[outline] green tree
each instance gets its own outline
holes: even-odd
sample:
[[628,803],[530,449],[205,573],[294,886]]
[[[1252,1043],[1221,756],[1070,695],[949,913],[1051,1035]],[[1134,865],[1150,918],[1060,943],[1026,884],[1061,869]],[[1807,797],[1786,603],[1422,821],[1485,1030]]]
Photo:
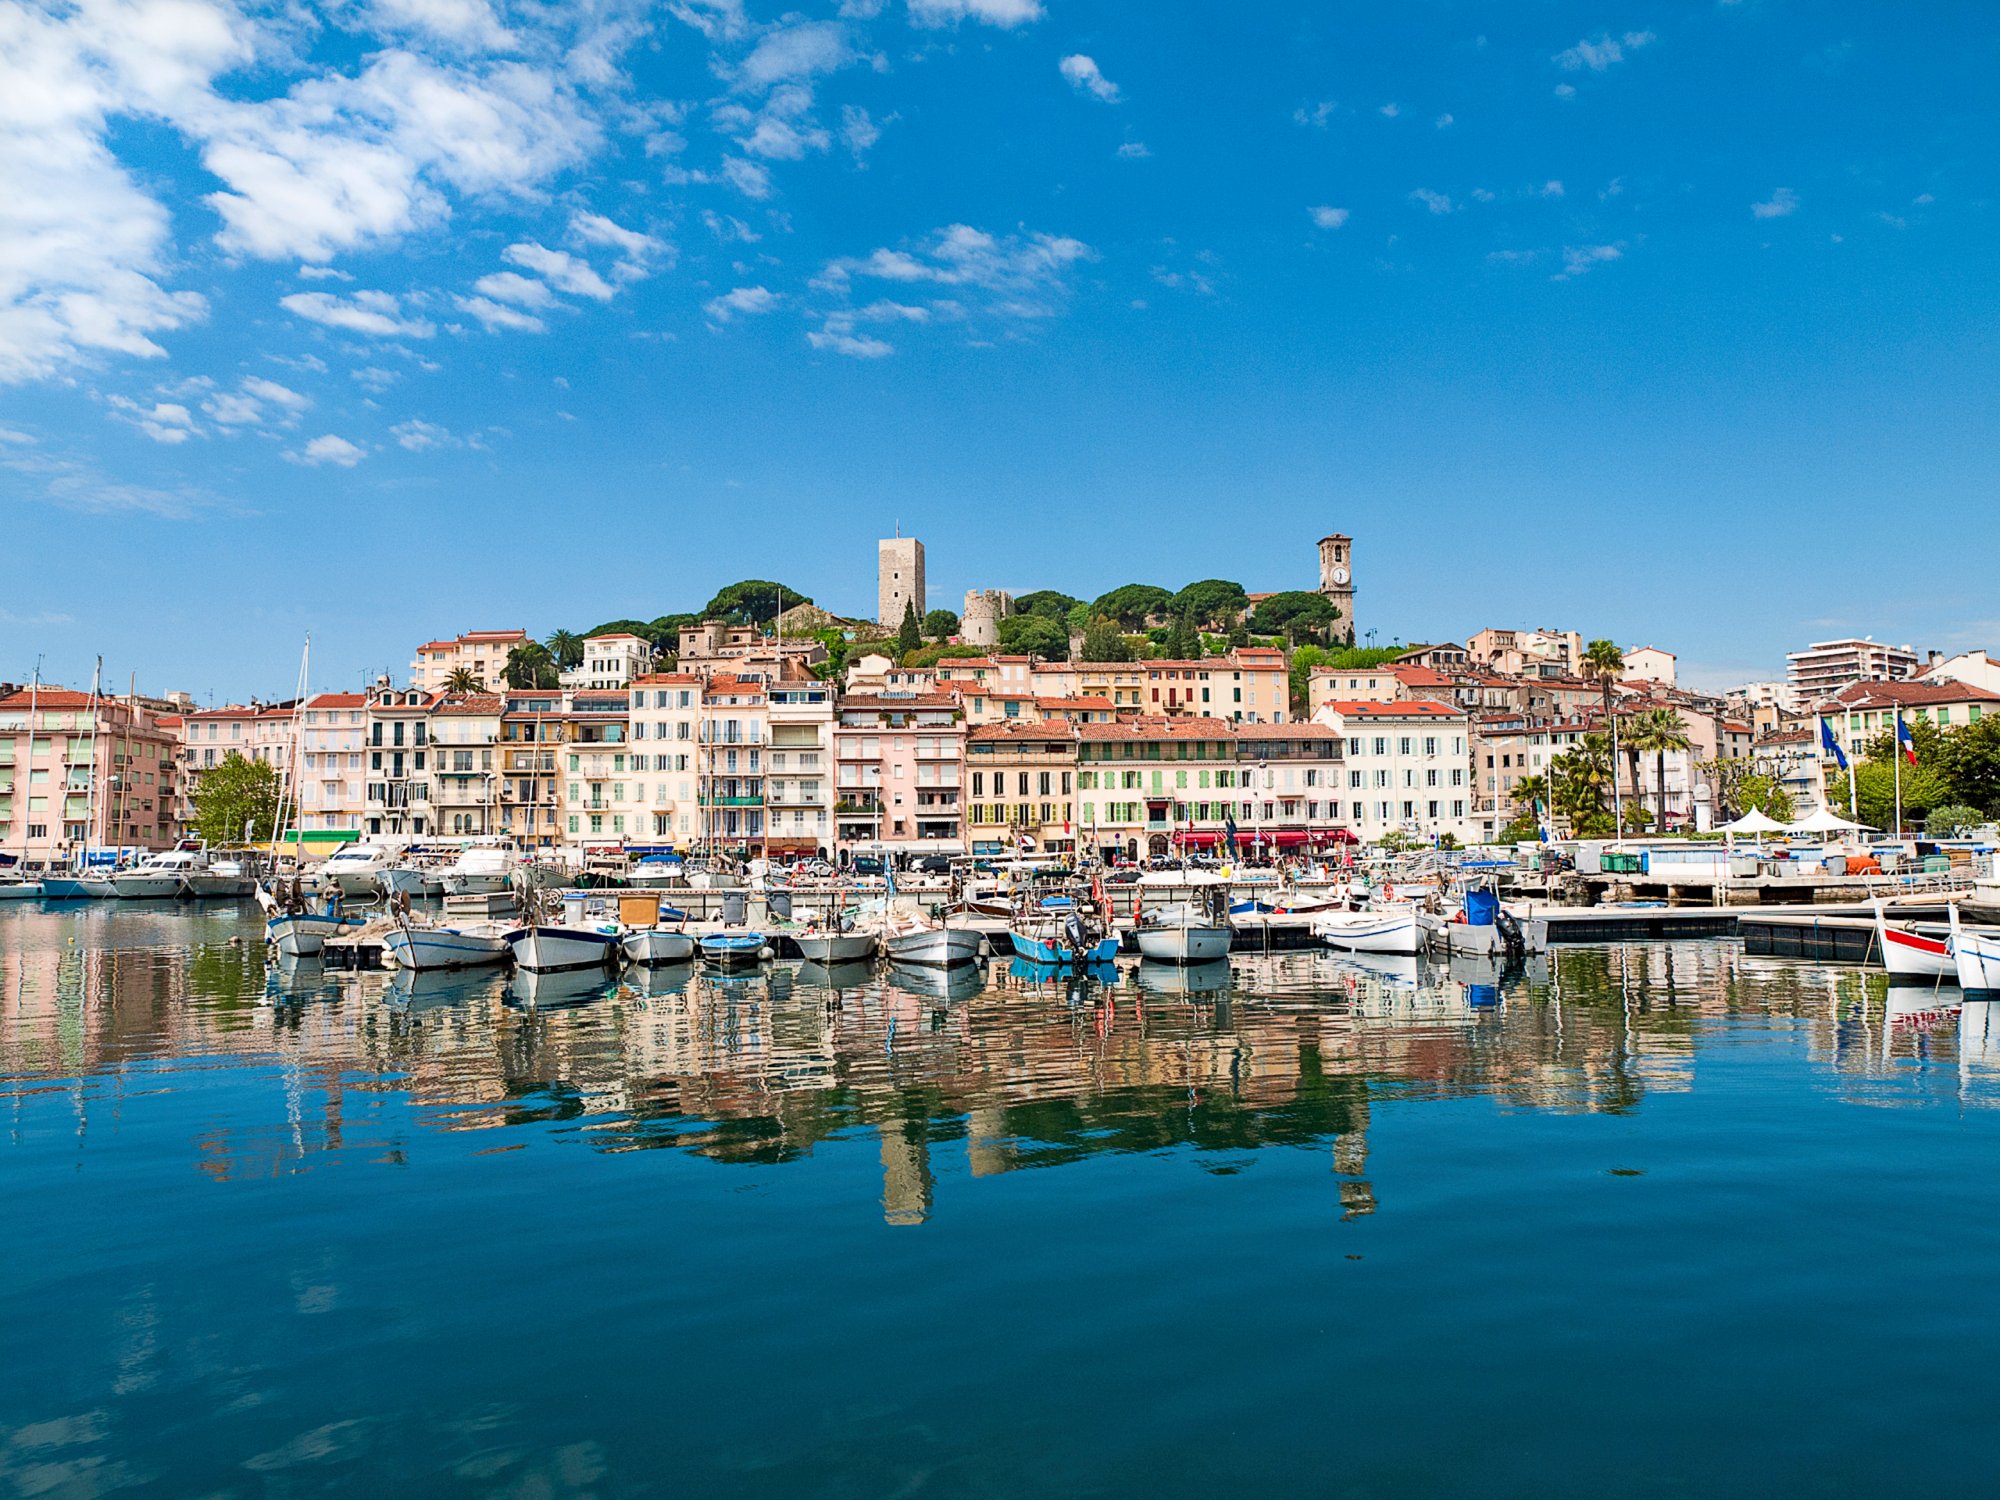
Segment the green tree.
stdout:
[[1084,631],[1081,647],[1081,660],[1095,663],[1128,662],[1136,658],[1131,643],[1112,620],[1099,616],[1092,618]]
[[582,662],[584,655],[583,637],[565,629],[559,629],[551,634],[546,643],[547,649],[562,670],[572,669]]
[[1602,697],[1604,719],[1607,729],[1611,722],[1613,685],[1622,675],[1625,666],[1622,651],[1612,640],[1598,639],[1587,643],[1580,666],[1581,674],[1586,680],[1594,680],[1599,684]]
[[1004,651],[1015,654],[1030,654],[1050,660],[1062,660],[1068,657],[1069,634],[1065,623],[1039,615],[1015,615],[999,620],[997,628],[999,644]]
[[1303,718],[1309,713],[1311,673],[1314,668],[1329,664],[1332,654],[1325,648],[1314,645],[1305,645],[1294,648],[1289,657],[1289,694],[1294,717]]
[[1989,815],[2000,813],[2000,715],[1991,715],[1941,734],[1929,720],[1908,720],[1916,743],[1919,764],[1934,764],[1949,786],[1952,802],[1977,809]]
[[486,683],[470,667],[460,666],[448,674],[443,687],[447,693],[460,696],[486,692]]
[[1712,762],[1708,768],[1711,782],[1720,788],[1721,811],[1731,820],[1755,810],[1778,822],[1789,823],[1796,815],[1794,801],[1781,783],[1771,776],[1750,772],[1736,773],[1734,769],[1741,766],[1741,762],[1725,762],[1718,765]]
[[905,655],[919,650],[923,644],[922,626],[916,611],[914,600],[909,600],[897,634],[897,648],[899,653]]
[[1538,803],[1546,803],[1549,797],[1549,784],[1547,778],[1541,775],[1531,775],[1520,778],[1515,784],[1511,792],[1511,800],[1518,809],[1532,816]]
[[529,641],[509,651],[503,674],[507,686],[517,690],[557,688],[560,684],[560,671],[555,658],[548,648],[536,642]]
[[1988,816],[1975,807],[1959,804],[1949,804],[1931,809],[1924,821],[1925,833],[1934,838],[1948,838],[1962,836],[1990,821]]
[[1616,832],[1616,823],[1609,809],[1614,774],[1609,740],[1604,734],[1588,734],[1549,766],[1554,805],[1566,816],[1573,836],[1583,838],[1605,838]]
[[1053,590],[1038,590],[1017,597],[1014,601],[1014,613],[1024,615],[1037,615],[1056,620],[1065,621],[1070,611],[1083,602],[1072,596]]
[[1677,711],[1663,707],[1646,710],[1633,721],[1625,742],[1637,755],[1651,754],[1655,757],[1657,802],[1654,826],[1659,833],[1666,833],[1666,759],[1668,754],[1688,750],[1690,743],[1689,729]]
[[1368,670],[1391,663],[1401,654],[1401,647],[1356,648],[1350,645],[1333,651],[1326,664],[1341,671]]
[[249,760],[232,750],[219,764],[201,770],[192,792],[195,829],[203,839],[213,844],[268,841],[275,835],[280,793],[277,767],[265,760]]
[[1286,591],[1273,594],[1259,602],[1251,617],[1251,628],[1260,632],[1283,635],[1296,642],[1326,642],[1339,614],[1338,609],[1322,595],[1307,591]]
[[1248,604],[1247,595],[1242,585],[1233,581],[1220,579],[1205,579],[1187,585],[1170,598],[1169,607],[1173,612],[1190,614],[1198,624],[1218,628],[1226,628],[1236,623]]
[[1861,759],[1854,766],[1858,811],[1849,799],[1848,778],[1830,767],[1826,782],[1828,807],[1868,827],[1890,831],[1895,823],[1899,781],[1904,825],[1922,822],[1931,808],[1952,804],[1951,789],[1934,765],[1897,766],[1890,757]]
[[1152,616],[1163,613],[1172,596],[1167,590],[1153,585],[1127,584],[1098,597],[1092,604],[1093,611],[1111,619],[1128,629],[1142,629]]
[[724,587],[709,600],[702,613],[702,618],[723,620],[738,624],[768,624],[781,612],[813,601],[787,586],[771,580],[745,579]]
[[960,631],[961,621],[957,614],[947,609],[931,609],[922,617],[921,628],[926,638],[937,642],[944,642]]

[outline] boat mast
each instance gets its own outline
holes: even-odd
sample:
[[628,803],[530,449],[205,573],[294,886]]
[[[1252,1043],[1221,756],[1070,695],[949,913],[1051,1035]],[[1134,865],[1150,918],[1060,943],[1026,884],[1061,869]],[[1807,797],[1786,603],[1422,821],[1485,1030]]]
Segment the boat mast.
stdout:
[[[274,879],[277,869],[277,853],[287,815],[288,803],[295,802],[303,706],[307,693],[310,647],[310,636],[308,632],[304,642],[292,716],[292,731],[286,767],[280,786],[278,802],[275,812],[270,842],[270,866]],[[295,856],[302,851],[295,848]]]
[[90,843],[96,826],[97,806],[96,790],[98,781],[96,756],[100,707],[102,656],[98,655],[94,667],[90,703],[89,774],[86,791],[86,811],[85,830],[81,854],[81,866],[87,871]]
[[31,679],[30,700],[27,721],[27,747],[24,758],[14,778],[13,807],[20,824],[22,840],[22,860],[25,865],[29,848],[27,811],[29,803],[28,788],[32,786],[32,777],[41,659],[38,655],[34,673]]

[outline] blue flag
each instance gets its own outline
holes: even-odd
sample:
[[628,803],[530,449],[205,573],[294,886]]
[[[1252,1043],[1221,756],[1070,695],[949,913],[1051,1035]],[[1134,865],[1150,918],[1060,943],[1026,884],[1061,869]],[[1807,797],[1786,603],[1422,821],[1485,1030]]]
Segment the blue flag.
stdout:
[[1839,744],[1829,723],[1822,717],[1820,724],[1822,750],[1830,754],[1842,771],[1848,770],[1848,761],[1845,753]]

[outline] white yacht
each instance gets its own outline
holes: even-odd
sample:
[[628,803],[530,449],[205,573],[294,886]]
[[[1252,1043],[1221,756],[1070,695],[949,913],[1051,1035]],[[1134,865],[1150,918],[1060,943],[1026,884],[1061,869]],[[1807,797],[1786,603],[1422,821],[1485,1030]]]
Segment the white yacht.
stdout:
[[369,896],[379,893],[381,873],[400,861],[400,851],[392,846],[378,843],[358,842],[335,851],[318,869],[317,878],[323,887],[330,886],[344,896]]
[[112,873],[109,877],[114,895],[120,899],[178,899],[182,894],[187,875],[199,866],[200,856],[196,851],[172,850],[150,855],[135,865]]
[[445,895],[487,895],[504,893],[512,889],[514,873],[520,862],[509,848],[490,845],[475,845],[465,849],[454,862],[443,869],[438,876]]

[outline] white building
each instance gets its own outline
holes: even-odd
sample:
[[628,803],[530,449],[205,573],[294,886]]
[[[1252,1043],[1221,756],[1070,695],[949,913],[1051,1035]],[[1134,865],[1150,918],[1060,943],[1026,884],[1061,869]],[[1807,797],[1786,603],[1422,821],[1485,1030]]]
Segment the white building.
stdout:
[[1629,682],[1644,682],[1670,687],[1676,686],[1676,657],[1674,653],[1649,645],[1624,651],[1624,668],[1620,679]]
[[1933,660],[1919,680],[1929,683],[1956,682],[2000,693],[2000,663],[1985,651],[1981,650]]
[[429,751],[429,714],[440,695],[422,690],[379,686],[368,694],[364,821],[366,834],[422,837],[437,832],[431,809],[431,765]]
[[765,793],[768,845],[773,854],[817,854],[830,857],[834,852],[835,777],[833,731],[836,714],[836,692],[831,684],[806,678],[769,684],[767,775]]
[[1812,643],[1807,649],[1787,654],[1787,685],[1794,703],[1803,707],[1822,701],[1855,682],[1906,680],[1915,676],[1921,664],[1918,655],[1909,645],[1891,646],[1863,637]]
[[630,691],[630,723],[636,802],[644,806],[644,835],[651,841],[687,846],[697,840],[701,830],[697,786],[698,782],[704,679],[695,673],[655,673],[635,681]]
[[300,715],[299,827],[303,830],[359,831],[366,817],[366,783],[363,758],[367,750],[367,696],[363,694],[324,693],[308,699]]
[[432,807],[436,833],[457,836],[488,835],[499,832],[500,789],[503,779],[499,762],[502,719],[507,700],[497,693],[447,697],[434,708],[431,719]]
[[559,675],[563,689],[571,691],[595,691],[623,689],[652,670],[655,653],[651,642],[640,636],[621,632],[587,637],[583,643],[584,657],[577,667],[565,670]]
[[1473,812],[1469,743],[1470,719],[1465,711],[1427,700],[1391,702],[1337,701],[1326,703],[1314,718],[1345,736],[1343,799],[1346,825],[1366,842],[1397,832],[1422,837],[1449,834],[1462,842],[1475,842],[1480,833]]
[[467,669],[489,690],[498,691],[502,688],[507,657],[512,650],[527,643],[529,638],[525,630],[467,631],[450,640],[433,640],[419,647],[410,665],[410,685],[422,692],[443,692],[452,673],[461,667]]

